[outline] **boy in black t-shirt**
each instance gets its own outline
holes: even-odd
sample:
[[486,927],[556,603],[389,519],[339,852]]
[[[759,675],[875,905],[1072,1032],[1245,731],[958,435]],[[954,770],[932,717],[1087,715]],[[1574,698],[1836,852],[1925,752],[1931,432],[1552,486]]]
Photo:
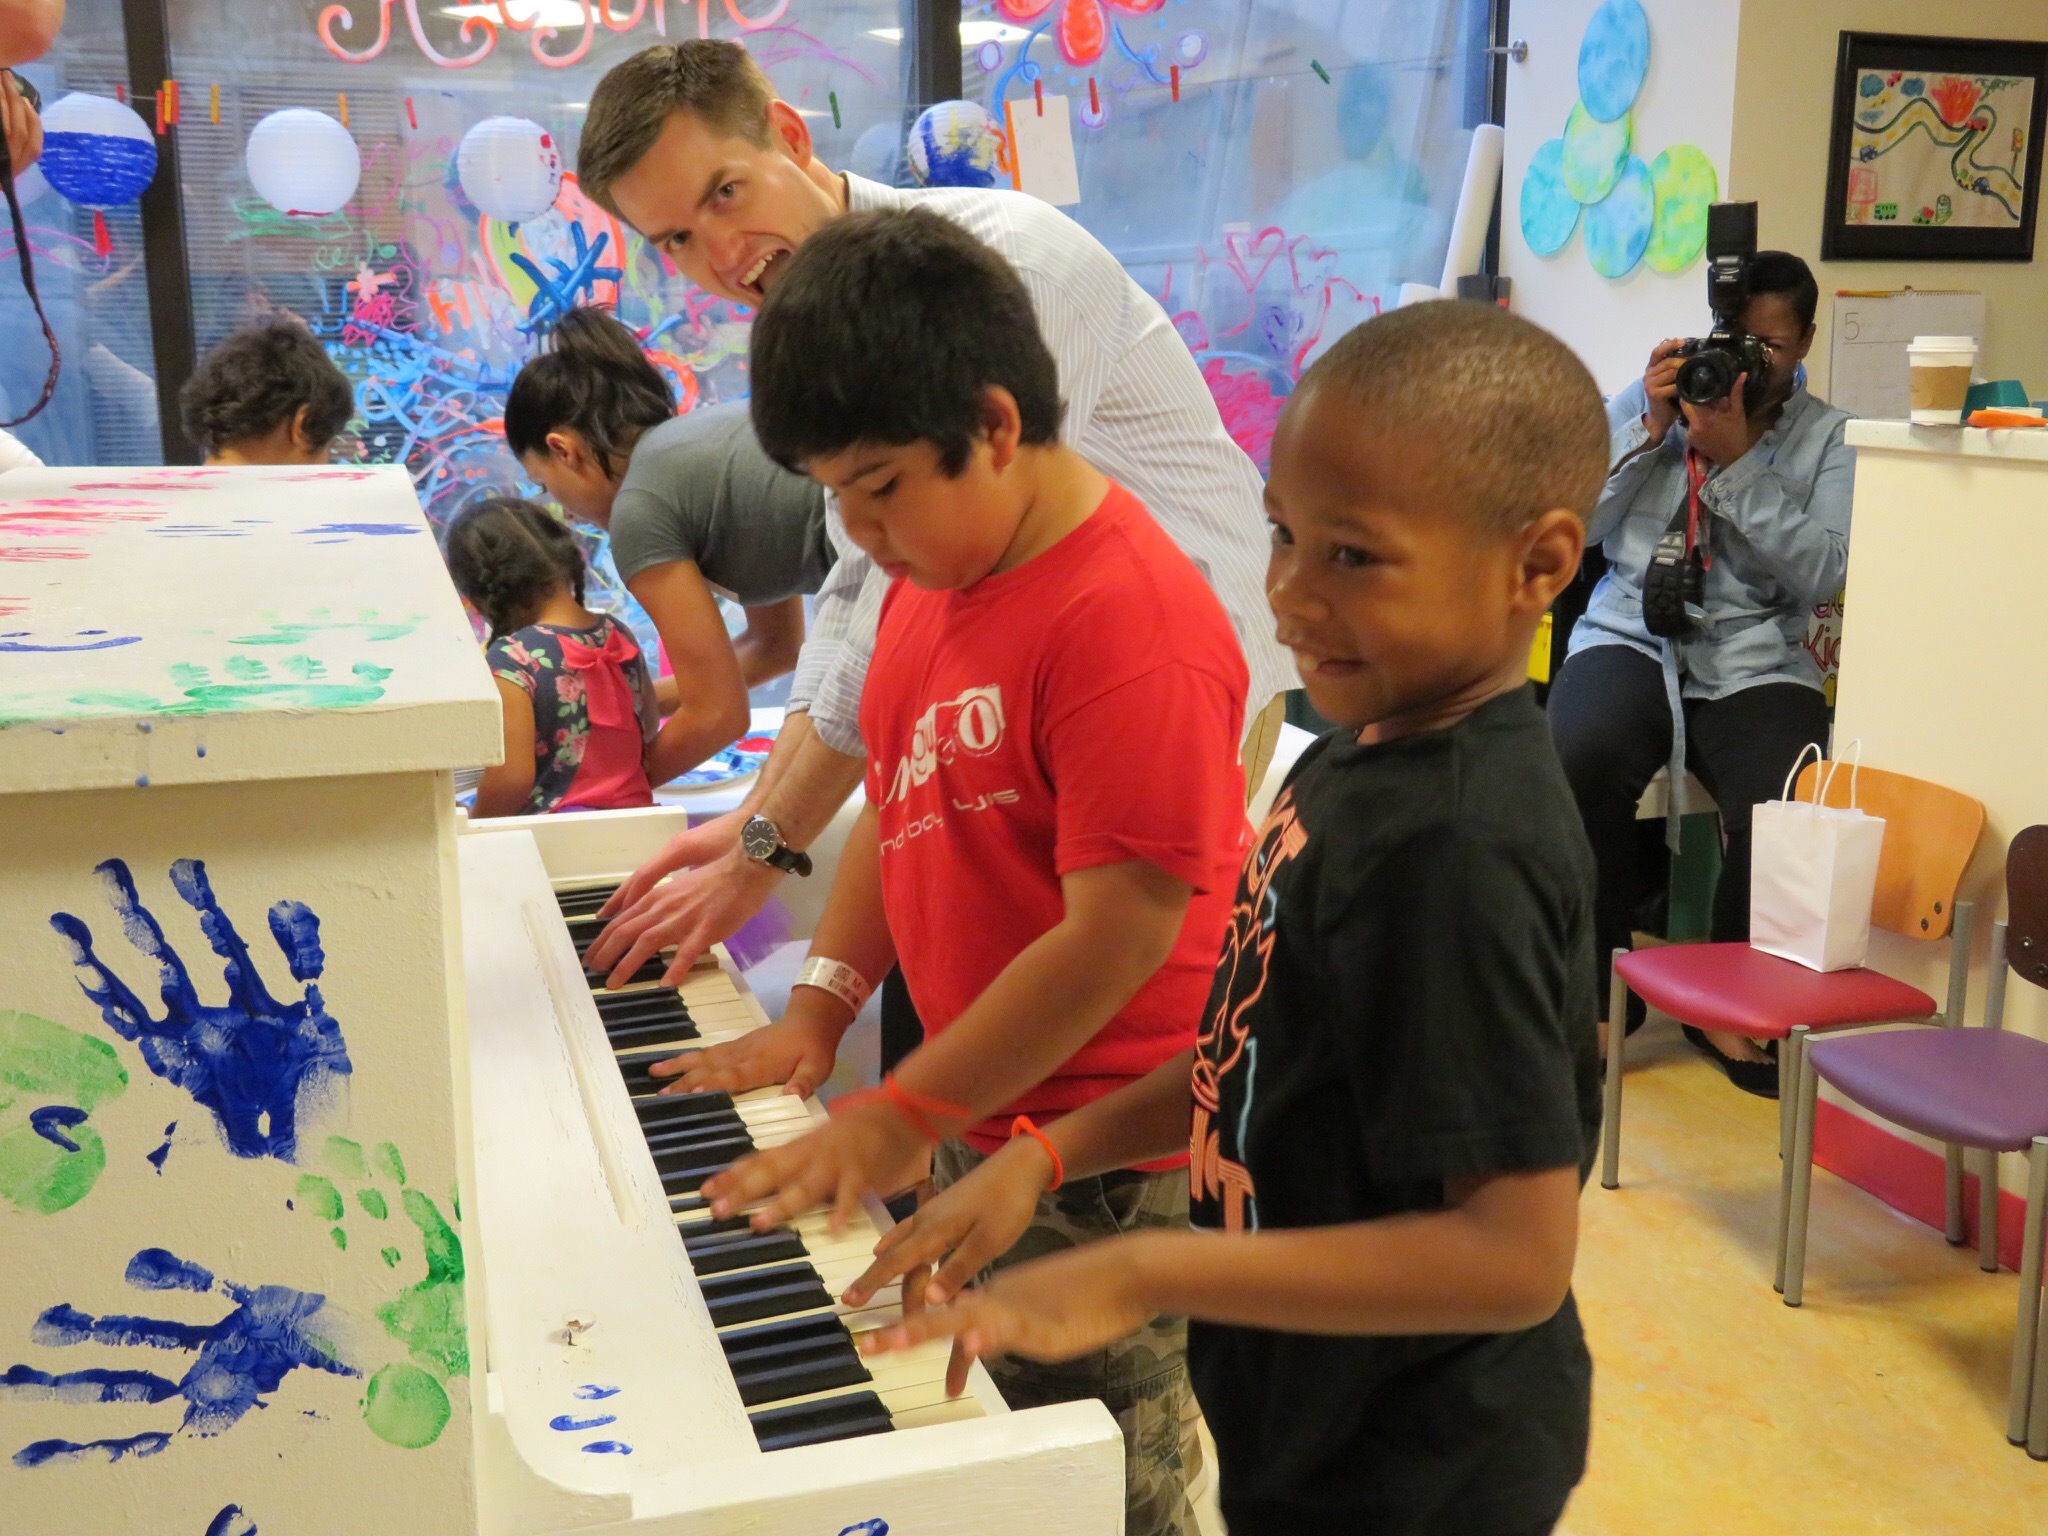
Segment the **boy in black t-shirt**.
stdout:
[[1076,1356],[1160,1313],[1189,1315],[1194,1386],[1219,1448],[1221,1507],[1233,1536],[1325,1530],[1403,1536],[1531,1536],[1551,1530],[1584,1467],[1592,1370],[1570,1292],[1578,1196],[1597,1140],[1599,1096],[1591,964],[1593,865],[1572,798],[1525,675],[1537,621],[1578,569],[1587,513],[1607,474],[1608,430],[1595,383],[1560,341],[1488,305],[1418,305],[1365,323],[1305,374],[1277,428],[1267,500],[1275,536],[1268,596],[1316,710],[1341,726],[1299,762],[1252,848],[1195,1052],[1007,1147],[889,1234],[860,1289],[942,1259],[926,1298],[942,1305],[1024,1230],[1038,1194],[1057,1180],[1164,1154],[1191,1132],[1192,1219],[1201,1234],[1139,1233],[1026,1264],[883,1335],[880,1348],[953,1332],[956,1390],[972,1355]]

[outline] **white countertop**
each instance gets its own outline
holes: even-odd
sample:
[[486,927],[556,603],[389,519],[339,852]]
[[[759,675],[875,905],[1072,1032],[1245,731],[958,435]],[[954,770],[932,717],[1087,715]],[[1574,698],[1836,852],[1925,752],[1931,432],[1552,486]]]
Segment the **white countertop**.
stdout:
[[1979,429],[1960,426],[1918,426],[1895,420],[1851,420],[1846,427],[1846,440],[1851,447],[1961,457],[2048,462],[2048,428]]

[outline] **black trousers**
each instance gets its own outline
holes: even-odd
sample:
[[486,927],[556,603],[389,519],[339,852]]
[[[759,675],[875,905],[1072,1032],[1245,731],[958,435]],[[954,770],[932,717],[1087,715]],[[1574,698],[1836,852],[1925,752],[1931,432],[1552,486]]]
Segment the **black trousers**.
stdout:
[[[1548,702],[1549,722],[1597,863],[1596,962],[1604,1016],[1612,951],[1629,946],[1632,916],[1642,891],[1636,809],[1640,796],[1672,752],[1671,717],[1659,663],[1624,645],[1603,645],[1571,657],[1553,683]],[[1719,806],[1724,858],[1712,910],[1711,937],[1718,942],[1745,941],[1748,936],[1752,812],[1758,802],[1780,796],[1790,766],[1809,743],[1827,744],[1826,702],[1820,691],[1791,682],[1757,685],[1714,701],[1685,700],[1687,763]]]
[[923,1043],[922,1026],[899,968],[892,968],[883,982],[880,1009],[880,1052],[881,1070],[885,1073],[893,1071],[905,1057]]

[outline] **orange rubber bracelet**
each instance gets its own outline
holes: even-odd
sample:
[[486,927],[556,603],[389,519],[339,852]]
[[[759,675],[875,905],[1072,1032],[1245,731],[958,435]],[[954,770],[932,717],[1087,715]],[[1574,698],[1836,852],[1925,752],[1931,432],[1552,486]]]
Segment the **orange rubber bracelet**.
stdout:
[[936,1145],[947,1138],[947,1133],[934,1120],[957,1120],[963,1126],[973,1121],[975,1117],[971,1111],[935,1097],[918,1093],[899,1084],[892,1073],[885,1075],[879,1088],[842,1095],[831,1105],[834,1111],[857,1108],[878,1100],[885,1100],[929,1141]]
[[1019,1134],[1029,1135],[1041,1145],[1053,1162],[1054,1177],[1046,1192],[1056,1191],[1064,1183],[1064,1167],[1062,1158],[1043,1131],[1027,1116],[1018,1115],[1013,1122],[1012,1133],[1013,1138]]

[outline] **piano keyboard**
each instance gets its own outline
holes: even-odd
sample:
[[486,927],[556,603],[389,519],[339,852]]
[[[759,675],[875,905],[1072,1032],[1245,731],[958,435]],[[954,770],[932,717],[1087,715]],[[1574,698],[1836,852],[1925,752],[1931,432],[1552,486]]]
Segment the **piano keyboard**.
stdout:
[[[688,1258],[761,1450],[771,1451],[983,1415],[973,1394],[950,1400],[944,1392],[950,1345],[939,1340],[870,1364],[859,1355],[858,1338],[900,1317],[900,1288],[892,1285],[857,1312],[836,1299],[868,1265],[880,1232],[865,1210],[835,1238],[822,1210],[761,1234],[743,1216],[715,1220],[701,1194],[702,1183],[753,1151],[794,1141],[818,1123],[806,1102],[771,1087],[735,1096],[717,1091],[660,1096],[664,1084],[648,1068],[679,1053],[734,1040],[767,1021],[712,957],[705,957],[674,990],[658,984],[669,961],[658,956],[641,967],[627,987],[605,992],[603,974],[584,973]],[[604,925],[595,915],[616,885],[557,882],[555,894],[579,961]]]

